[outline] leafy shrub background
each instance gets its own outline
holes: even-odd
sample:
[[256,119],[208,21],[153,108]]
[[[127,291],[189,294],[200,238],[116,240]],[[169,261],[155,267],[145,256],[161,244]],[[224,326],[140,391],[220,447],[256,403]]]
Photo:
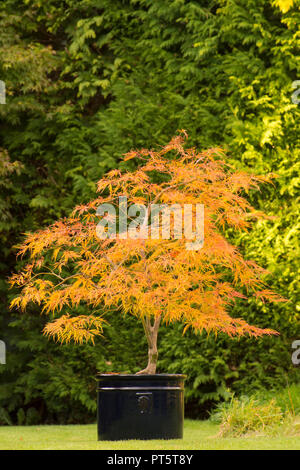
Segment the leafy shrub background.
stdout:
[[135,372],[145,364],[146,344],[140,327],[133,319],[120,317],[112,311],[109,319],[111,327],[95,347],[58,346],[41,337],[44,320],[34,308],[21,315],[17,312],[9,312],[8,303],[15,293],[9,290],[5,279],[23,260],[16,261],[13,247],[22,237],[22,232],[35,230],[67,214],[76,203],[86,201],[94,195],[96,181],[109,169],[122,166],[119,156],[132,148],[157,146],[165,142],[181,128],[188,130],[189,144],[202,148],[223,145],[232,164],[260,173],[275,172],[278,176],[275,185],[249,195],[251,202],[268,213],[278,216],[277,220],[258,223],[252,232],[235,241],[247,256],[271,271],[269,282],[274,290],[289,299],[289,304],[274,306],[239,302],[234,309],[234,314],[262,327],[272,327],[280,332],[279,338],[229,340],[223,337],[183,335],[179,325],[161,330],[159,372],[186,372],[186,416],[204,417],[215,403],[228,397],[228,390],[241,394],[267,389],[279,388],[299,380],[299,370],[291,364],[291,341],[300,338],[297,269],[299,265],[299,128],[300,106],[292,103],[292,82],[300,78],[299,37],[298,28],[300,17],[298,5],[283,13],[270,2],[263,0],[177,0],[148,2],[144,0],[3,0],[0,7],[0,79],[6,82],[7,105],[0,105],[0,228],[1,232],[0,337],[7,342],[7,366],[0,365],[0,423],[67,422],[91,422],[96,418],[95,374],[97,370]]

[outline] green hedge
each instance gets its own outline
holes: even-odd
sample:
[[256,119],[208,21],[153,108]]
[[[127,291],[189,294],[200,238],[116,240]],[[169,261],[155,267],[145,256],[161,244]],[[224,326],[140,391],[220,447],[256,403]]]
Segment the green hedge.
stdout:
[[275,328],[280,332],[279,338],[229,340],[223,337],[194,337],[189,333],[182,337],[180,325],[161,330],[159,340],[160,350],[159,371],[187,373],[186,408],[189,416],[205,416],[216,401],[226,398],[229,389],[241,393],[284,386],[287,379],[291,382],[299,380],[299,370],[291,364],[291,341],[300,338],[297,274],[299,262],[298,228],[299,148],[299,127],[300,107],[292,103],[293,82],[299,78],[299,8],[293,7],[285,14],[265,0],[176,0],[151,2],[143,0],[4,0],[0,5],[0,79],[6,82],[7,105],[0,105],[0,174],[1,178],[0,219],[1,240],[0,335],[8,344],[8,364],[0,367],[0,422],[84,422],[95,419],[95,391],[94,374],[97,369],[134,372],[144,365],[146,357],[146,343],[133,319],[119,318],[112,314],[112,327],[95,347],[59,346],[40,336],[44,320],[35,309],[23,315],[8,310],[8,303],[15,293],[9,291],[5,279],[22,261],[15,261],[14,244],[21,240],[23,232],[37,229],[67,214],[76,203],[85,201],[94,195],[95,183],[108,169],[120,166],[121,154],[133,148],[157,146],[166,142],[179,129],[187,129],[190,144],[202,148],[222,146],[228,150],[228,158],[233,165],[261,173],[274,172],[278,175],[275,185],[249,195],[251,202],[278,219],[258,223],[252,232],[234,240],[247,256],[270,270],[269,280],[271,287],[290,301],[279,306],[240,302],[232,312],[259,326]]

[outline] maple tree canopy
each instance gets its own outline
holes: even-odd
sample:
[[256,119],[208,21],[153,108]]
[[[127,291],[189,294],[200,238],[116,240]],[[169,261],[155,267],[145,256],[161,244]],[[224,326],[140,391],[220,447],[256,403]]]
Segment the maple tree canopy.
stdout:
[[[264,282],[265,270],[253,261],[244,259],[239,250],[225,239],[223,234],[226,227],[231,227],[236,230],[248,230],[253,220],[267,216],[253,208],[244,196],[250,189],[259,189],[259,184],[271,181],[273,175],[257,176],[236,170],[226,162],[226,156],[222,149],[216,148],[200,152],[193,148],[185,149],[186,133],[184,129],[159,151],[143,149],[126,153],[124,160],[135,159],[138,168],[134,171],[122,172],[118,169],[109,172],[106,177],[98,182],[98,196],[88,204],[77,206],[70,217],[58,221],[49,227],[28,235],[17,253],[22,256],[29,253],[30,261],[21,272],[11,276],[10,283],[21,288],[20,294],[11,303],[11,307],[24,309],[30,301],[41,305],[41,312],[55,317],[44,327],[44,333],[62,342],[92,340],[103,331],[104,313],[112,307],[135,316],[143,322],[149,346],[157,347],[152,335],[157,332],[160,321],[167,323],[179,321],[196,332],[223,332],[231,336],[249,334],[256,337],[265,334],[278,334],[273,330],[250,325],[242,318],[232,318],[229,313],[230,304],[237,298],[253,296],[264,301],[284,301],[281,297],[269,289]],[[96,228],[99,218],[95,212],[101,204],[115,204],[118,219],[118,196],[126,196],[128,205],[142,204],[151,210],[151,204],[191,204],[194,209],[198,203],[204,205],[204,246],[198,250],[186,250],[186,236],[177,239],[172,231],[169,239],[135,238],[122,238],[118,232],[115,237],[101,240],[97,237]],[[91,315],[77,315],[76,308],[81,302],[91,307]],[[142,229],[147,231],[150,225],[145,224]]]

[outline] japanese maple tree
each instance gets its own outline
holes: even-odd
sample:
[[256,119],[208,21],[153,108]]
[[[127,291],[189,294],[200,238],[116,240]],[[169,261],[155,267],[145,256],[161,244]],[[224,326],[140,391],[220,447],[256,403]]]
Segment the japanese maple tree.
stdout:
[[[248,230],[253,220],[266,216],[252,207],[245,196],[250,189],[258,189],[260,184],[270,181],[271,177],[257,176],[236,170],[226,162],[226,154],[219,148],[199,152],[194,148],[185,148],[186,131],[181,131],[167,145],[157,151],[143,149],[127,153],[124,160],[135,159],[136,170],[123,172],[114,169],[98,182],[98,196],[89,203],[75,208],[71,216],[58,221],[49,227],[28,235],[17,253],[22,256],[28,253],[30,260],[21,272],[11,276],[10,283],[20,287],[20,294],[11,303],[11,307],[24,309],[30,301],[40,305],[42,313],[53,316],[42,332],[61,342],[75,341],[81,343],[102,334],[106,312],[113,307],[132,315],[142,322],[148,344],[148,365],[141,373],[155,373],[158,355],[157,339],[160,322],[168,324],[179,321],[196,332],[223,332],[231,336],[248,334],[254,336],[279,334],[273,330],[250,325],[243,318],[232,318],[229,312],[230,306],[235,299],[253,296],[264,301],[279,301],[284,300],[268,288],[264,281],[266,271],[253,261],[244,259],[239,250],[224,238],[224,228],[231,227],[235,230]],[[189,206],[194,214],[200,203],[204,208],[204,243],[196,249],[187,249],[187,235],[177,236],[174,222],[168,236],[151,237],[151,211],[155,204]],[[117,227],[121,216],[119,196],[126,197],[128,206],[141,205],[146,208],[146,213],[134,236],[124,236],[124,231],[117,229],[113,235],[108,230],[110,224]],[[102,239],[97,232],[98,221],[107,222]],[[113,217],[104,210],[99,214],[98,207],[106,208],[108,204],[116,208]],[[86,304],[89,314],[83,315],[76,312],[78,304]],[[159,230],[164,229],[159,221]]]

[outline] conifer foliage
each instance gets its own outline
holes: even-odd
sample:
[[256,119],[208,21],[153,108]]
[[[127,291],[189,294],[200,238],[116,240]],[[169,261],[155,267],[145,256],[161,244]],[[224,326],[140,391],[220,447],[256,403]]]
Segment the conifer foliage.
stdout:
[[[158,354],[157,349],[157,336],[160,323],[184,322],[186,328],[191,328],[196,332],[223,332],[230,336],[248,334],[255,336],[277,334],[275,330],[250,325],[243,319],[230,317],[230,306],[235,299],[249,296],[270,301],[284,300],[266,287],[263,278],[266,271],[253,261],[244,259],[238,249],[227,241],[223,234],[225,228],[230,227],[235,230],[248,230],[253,219],[266,216],[252,207],[244,196],[250,189],[259,189],[259,184],[269,182],[273,176],[257,176],[241,171],[234,170],[226,161],[226,156],[220,148],[199,151],[194,148],[185,149],[186,131],[182,131],[158,151],[143,149],[126,153],[125,160],[133,159],[137,160],[137,168],[132,171],[113,170],[97,183],[99,197],[86,204],[77,206],[70,217],[59,220],[49,227],[30,234],[19,248],[19,255],[29,254],[30,261],[21,272],[11,277],[11,284],[21,287],[21,294],[11,302],[11,306],[24,310],[30,301],[39,304],[46,315],[53,314],[54,319],[45,326],[43,333],[61,342],[94,340],[94,336],[102,333],[105,312],[114,307],[133,315],[142,322],[148,343],[148,365],[141,373],[155,373]],[[168,238],[152,238],[150,232],[151,209],[154,204],[171,205],[184,209],[184,204],[188,204],[195,211],[198,203],[204,206],[204,244],[201,249],[186,249],[187,233],[177,239],[174,222]],[[128,206],[143,204],[147,209],[144,221],[139,227],[139,235],[124,237],[122,232],[117,232],[114,237],[98,238],[96,229],[99,218],[96,211],[99,206],[110,203],[117,207],[120,196],[126,196]],[[90,307],[90,314],[78,315],[77,308],[82,302]],[[64,306],[69,310],[65,315],[61,313]],[[121,218],[116,209],[116,219]],[[102,213],[102,221],[107,217]]]
[[[237,395],[286,386],[286,377],[290,383],[299,382],[299,370],[291,362],[292,342],[300,338],[299,270],[299,172],[300,166],[299,128],[300,112],[298,81],[300,76],[299,0],[155,0],[11,0],[1,0],[0,5],[0,79],[6,84],[6,105],[0,105],[0,173],[2,177],[0,200],[1,271],[0,288],[0,338],[7,343],[7,364],[0,367],[0,423],[71,423],[95,422],[96,390],[92,385],[96,370],[137,372],[145,360],[145,340],[141,334],[143,326],[130,315],[118,316],[113,309],[106,317],[103,336],[95,339],[95,344],[57,346],[40,333],[49,317],[36,315],[39,305],[28,306],[26,314],[19,315],[17,309],[9,311],[9,304],[15,293],[5,281],[10,274],[19,270],[25,260],[16,260],[14,246],[22,240],[22,233],[44,227],[69,214],[76,204],[89,202],[94,196],[95,182],[110,170],[132,165],[136,160],[123,163],[119,157],[129,149],[162,145],[181,128],[188,129],[190,146],[200,148],[223,147],[234,167],[261,174],[273,172],[278,175],[273,185],[266,184],[246,195],[253,206],[279,218],[272,220],[258,220],[249,232],[228,230],[225,237],[246,256],[273,273],[266,280],[273,290],[290,300],[285,303],[264,303],[251,296],[248,302],[238,298],[230,310],[232,317],[242,317],[250,324],[266,328],[270,325],[281,334],[258,338],[197,335],[190,330],[182,337],[183,324],[160,327],[158,369],[171,373],[179,370],[190,377],[185,386],[186,412],[190,417],[202,417],[215,403],[228,397],[228,388]],[[79,314],[90,315],[89,307],[81,305]],[[31,415],[33,408],[37,416],[36,422]],[[60,314],[68,314],[67,305]]]

